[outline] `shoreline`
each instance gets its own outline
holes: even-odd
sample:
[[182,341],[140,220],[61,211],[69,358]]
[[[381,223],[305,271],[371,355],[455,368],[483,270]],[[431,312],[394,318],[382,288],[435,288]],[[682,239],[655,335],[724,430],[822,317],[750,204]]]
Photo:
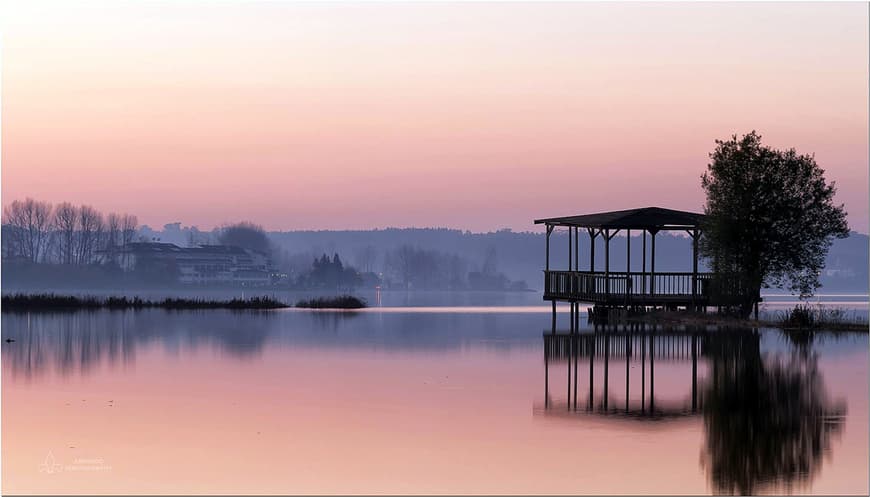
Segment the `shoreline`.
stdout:
[[[504,311],[500,311],[500,306],[404,306],[368,307],[363,299],[348,295],[304,299],[294,304],[285,302],[273,296],[257,296],[245,298],[219,299],[197,298],[176,298],[172,297],[152,299],[138,297],[92,296],[67,295],[52,293],[31,294],[16,293],[2,295],[1,313],[42,312],[72,312],[76,311],[162,309],[167,310],[285,310],[289,309],[327,311],[360,311],[411,312],[518,312],[516,306],[506,306]],[[759,320],[708,313],[657,310],[643,313],[617,316],[593,325],[643,324],[681,326],[707,326],[757,328],[762,327],[779,329],[790,332],[847,331],[869,333],[870,329],[867,318],[839,308],[824,310],[819,306],[805,308],[815,315],[807,325],[789,320],[789,313],[798,307],[777,311],[774,317],[763,317]],[[531,310],[523,309],[523,312],[533,312],[538,309]],[[550,309],[540,309],[543,314]]]
[[93,310],[133,310],[144,309],[189,310],[221,309],[242,310],[264,310],[289,308],[293,306],[271,297],[253,297],[244,299],[236,298],[225,300],[211,300],[192,298],[168,298],[153,300],[136,297],[105,297],[64,295],[49,293],[45,294],[18,294],[2,295],[1,312],[39,312]]
[[613,323],[658,324],[693,326],[713,326],[759,328],[774,328],[789,332],[806,332],[829,331],[837,332],[844,331],[870,333],[870,324],[867,319],[853,316],[842,316],[839,320],[823,321],[803,326],[794,326],[786,321],[788,315],[783,315],[783,319],[758,319],[733,317],[724,315],[673,311],[655,311],[641,315],[628,316]]

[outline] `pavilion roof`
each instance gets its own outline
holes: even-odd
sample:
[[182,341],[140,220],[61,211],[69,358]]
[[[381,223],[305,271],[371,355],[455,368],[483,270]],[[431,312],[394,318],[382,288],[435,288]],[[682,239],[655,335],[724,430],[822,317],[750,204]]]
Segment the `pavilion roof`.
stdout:
[[698,228],[706,217],[702,214],[657,207],[645,207],[625,210],[561,217],[540,219],[534,220],[535,224],[543,224],[555,226],[612,229],[649,229],[658,230]]

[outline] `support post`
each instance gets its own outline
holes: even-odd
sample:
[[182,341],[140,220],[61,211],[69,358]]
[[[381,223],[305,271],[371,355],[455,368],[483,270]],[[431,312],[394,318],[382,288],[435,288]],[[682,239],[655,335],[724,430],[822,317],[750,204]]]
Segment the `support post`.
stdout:
[[693,262],[692,285],[692,300],[693,310],[697,312],[697,289],[698,267],[698,247],[699,231],[696,229],[691,232],[693,247]]
[[550,263],[550,236],[553,230],[553,226],[548,224],[546,226],[546,256],[545,271],[549,271],[550,266],[549,261]]
[[[574,228],[569,226],[568,229],[568,249],[567,253],[568,257],[568,262],[567,289],[569,296],[573,296],[575,290],[574,286],[575,278],[572,273],[573,253],[573,234]],[[573,304],[571,304],[571,311],[569,314],[571,321],[569,325],[569,329],[573,329]]]
[[652,331],[654,332],[649,335],[650,355],[650,394],[649,405],[651,415],[654,411],[654,370],[655,348],[654,337],[655,333],[655,326]]
[[569,305],[569,331],[573,336],[574,330],[574,302],[570,302]]
[[611,236],[610,233],[610,229],[604,231],[605,247],[605,270],[606,292],[606,300],[609,305],[610,289],[610,278],[609,274],[610,270],[609,261],[609,245]]
[[633,283],[630,266],[631,258],[630,252],[631,248],[631,232],[629,228],[626,231],[626,304],[630,307],[631,303],[632,285]]
[[626,376],[625,389],[625,412],[627,413],[629,409],[629,390],[630,368],[630,363],[631,351],[630,342],[632,335],[627,333],[625,336],[625,345],[626,367],[625,378]]
[[647,291],[646,278],[646,254],[647,250],[646,245],[646,239],[647,231],[643,229],[642,248],[642,287],[641,294],[645,295]]
[[692,349],[691,353],[692,359],[692,412],[696,412],[697,408],[697,333],[692,335],[691,345]]
[[567,367],[567,403],[566,405],[568,410],[570,410],[571,400],[571,387],[572,365],[572,355],[571,342],[573,338],[573,334],[568,337],[568,343],[567,350],[568,354]]
[[576,329],[579,334],[579,325],[580,321],[579,316],[579,303],[577,303],[577,311],[575,314],[575,331]]
[[641,412],[645,412],[645,393],[646,389],[645,378],[646,354],[646,337],[645,333],[641,333],[642,355],[642,378],[641,401]]
[[575,271],[579,271],[579,227],[575,227],[574,230],[575,243],[574,244],[575,249],[574,256],[574,265]]
[[590,237],[590,272],[594,273],[595,269],[595,239],[598,233],[592,228],[588,228],[587,231]]
[[[546,227],[545,246],[546,244],[545,273],[545,286],[544,291],[545,297],[551,290],[550,260],[550,237],[553,230],[553,226],[547,223]],[[555,321],[555,315],[554,318]]]
[[605,332],[604,367],[604,375],[603,398],[603,406],[605,413],[608,408],[608,393],[609,371],[609,364],[610,334]]
[[650,231],[651,242],[649,263],[650,263],[650,274],[649,295],[655,295],[656,291],[656,235],[659,231],[654,231]]
[[552,305],[552,334],[556,334],[556,302],[557,301],[553,300],[551,301]]
[[576,410],[577,406],[577,398],[578,388],[577,384],[578,378],[578,369],[579,363],[578,359],[579,353],[579,344],[578,337],[572,337],[572,342],[574,362],[574,376],[573,409]]
[[568,272],[572,271],[573,251],[573,247],[572,243],[573,243],[572,229],[573,228],[569,227],[568,238]]
[[549,395],[548,391],[549,369],[549,352],[550,342],[545,339],[544,351],[545,367],[545,408],[549,408]]

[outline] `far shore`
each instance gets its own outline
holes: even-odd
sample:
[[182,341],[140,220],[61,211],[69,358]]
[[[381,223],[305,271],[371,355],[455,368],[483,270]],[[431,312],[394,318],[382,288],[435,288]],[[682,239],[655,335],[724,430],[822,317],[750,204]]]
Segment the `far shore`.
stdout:
[[[36,294],[27,294],[19,293],[2,295],[2,312],[41,312],[108,309],[109,310],[143,309],[192,310],[221,309],[238,310],[261,310],[286,309],[294,306],[273,297],[263,296],[217,300],[194,298],[167,298],[154,300],[144,299],[139,297],[111,296],[106,297],[88,296],[62,295],[50,293]],[[364,300],[348,295],[298,301],[294,307],[301,308],[334,309],[360,309],[366,306]]]

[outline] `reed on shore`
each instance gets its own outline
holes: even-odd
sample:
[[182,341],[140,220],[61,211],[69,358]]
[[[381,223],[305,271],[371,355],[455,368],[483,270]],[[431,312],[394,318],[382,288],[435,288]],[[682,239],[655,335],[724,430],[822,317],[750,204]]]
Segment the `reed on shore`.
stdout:
[[699,325],[752,327],[766,327],[797,331],[847,331],[870,332],[870,325],[867,318],[855,312],[840,308],[808,305],[803,304],[786,311],[779,311],[757,320],[714,313],[704,313],[685,311],[671,311],[659,310],[627,315],[624,320],[631,322],[654,324]]
[[840,330],[860,330],[867,331],[870,327],[867,318],[844,309],[833,307],[814,306],[806,304],[796,306],[790,310],[778,313],[773,320],[779,328],[794,330],[817,330],[821,329]]
[[277,309],[291,307],[285,303],[273,297],[261,296],[243,299],[235,298],[228,300],[217,300],[178,298],[167,298],[160,300],[149,300],[138,297],[114,296],[107,297],[62,295],[45,293],[41,294],[18,294],[2,295],[2,312],[92,309],[134,309],[157,308],[177,310],[194,309]]
[[321,297],[301,300],[296,303],[296,308],[323,309],[361,309],[367,306],[364,300],[351,295],[342,295],[331,297]]

